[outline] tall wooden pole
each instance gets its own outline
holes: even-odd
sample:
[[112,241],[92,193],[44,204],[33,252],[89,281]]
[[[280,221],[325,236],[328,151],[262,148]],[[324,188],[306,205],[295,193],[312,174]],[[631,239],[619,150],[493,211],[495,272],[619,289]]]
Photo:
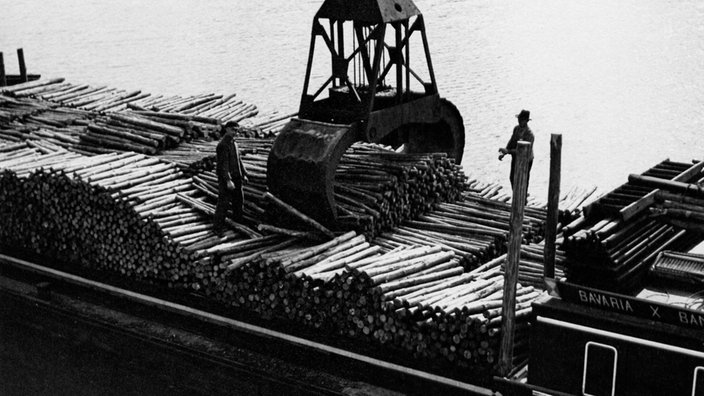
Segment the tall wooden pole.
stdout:
[[562,138],[561,134],[552,134],[550,142],[550,170],[548,194],[547,221],[545,233],[544,262],[544,278],[554,278],[555,274],[555,256],[556,248],[555,248],[558,218],[558,208],[560,192],[561,164],[561,154]]
[[20,75],[21,82],[28,82],[28,79],[26,67],[22,48],[18,48],[17,51]]
[[510,229],[508,249],[504,280],[504,291],[502,307],[503,316],[501,326],[502,335],[500,352],[499,369],[501,375],[505,377],[512,368],[514,337],[516,293],[522,236],[522,229],[525,205],[527,194],[528,166],[528,158],[531,144],[524,141],[518,141],[513,184],[512,209],[510,220]]
[[7,85],[6,78],[3,53],[1,51],[0,54],[0,87],[3,87]]

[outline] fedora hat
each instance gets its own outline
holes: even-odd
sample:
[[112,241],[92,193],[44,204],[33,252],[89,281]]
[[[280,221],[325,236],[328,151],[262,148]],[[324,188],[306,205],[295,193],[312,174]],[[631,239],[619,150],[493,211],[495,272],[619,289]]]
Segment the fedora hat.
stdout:
[[515,116],[520,120],[523,119],[530,121],[530,111],[526,110],[521,110],[521,112]]

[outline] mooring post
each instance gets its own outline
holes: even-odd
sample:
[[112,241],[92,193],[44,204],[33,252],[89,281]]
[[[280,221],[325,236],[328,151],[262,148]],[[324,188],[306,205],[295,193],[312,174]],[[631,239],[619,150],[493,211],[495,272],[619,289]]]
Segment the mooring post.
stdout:
[[4,63],[4,57],[2,52],[0,52],[0,87],[3,87],[7,85],[5,70]]
[[28,82],[28,79],[26,67],[22,48],[18,48],[17,51],[20,75],[21,82]]
[[555,269],[556,239],[558,218],[560,189],[561,167],[561,154],[562,138],[561,134],[552,134],[550,142],[550,169],[548,193],[547,221],[545,233],[544,260],[544,278],[555,278]]
[[505,266],[503,303],[502,304],[501,341],[499,367],[500,375],[506,376],[512,368],[514,337],[516,293],[522,236],[522,225],[527,194],[528,168],[528,158],[531,144],[520,140],[517,145],[517,150],[513,183],[514,187],[512,198],[512,210],[510,220],[510,229],[507,258]]

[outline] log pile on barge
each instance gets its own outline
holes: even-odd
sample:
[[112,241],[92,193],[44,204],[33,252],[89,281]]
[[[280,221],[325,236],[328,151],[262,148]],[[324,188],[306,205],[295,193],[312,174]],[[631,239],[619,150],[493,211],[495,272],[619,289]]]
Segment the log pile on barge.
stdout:
[[[2,179],[2,210],[7,226],[2,236],[3,243],[65,261],[76,262],[92,270],[104,270],[129,278],[173,287],[199,290],[226,304],[245,308],[267,317],[287,318],[357,338],[368,338],[432,361],[440,356],[463,367],[471,366],[476,373],[489,373],[497,355],[498,342],[496,302],[500,294],[499,260],[468,276],[454,251],[438,245],[413,248],[408,244],[391,250],[350,232],[322,245],[312,245],[304,238],[274,234],[262,235],[255,231],[238,228],[220,236],[212,233],[210,219],[192,208],[197,205],[209,205],[195,185],[196,177],[183,176],[176,166],[139,154],[108,154],[89,157],[61,150],[44,155],[31,148],[8,156],[1,166],[14,172],[4,172]],[[453,286],[454,293],[430,295],[439,285]],[[524,291],[530,301],[537,294],[527,287]],[[46,170],[35,171],[34,164]]]
[[[324,332],[365,340],[399,356],[414,357],[417,362],[460,372],[460,376],[487,378],[495,368],[500,338],[502,274],[510,208],[504,200],[489,199],[498,189],[475,189],[483,183],[471,180],[444,154],[406,155],[378,145],[355,144],[343,157],[337,172],[336,199],[343,216],[334,240],[320,243],[320,235],[305,226],[283,228],[272,220],[273,209],[267,196],[266,159],[272,141],[249,129],[241,129],[238,141],[251,180],[245,189],[245,224],[231,224],[231,229],[222,235],[213,233],[211,220],[216,197],[213,137],[219,136],[220,122],[207,133],[187,135],[188,125],[178,120],[182,113],[155,113],[153,109],[102,113],[68,108],[31,97],[19,98],[0,95],[0,134],[10,138],[0,145],[1,192],[0,205],[7,225],[1,237],[4,244],[136,281],[202,294],[221,303],[254,312],[266,318],[291,320]],[[516,364],[526,362],[529,304],[540,292],[541,248],[528,245],[522,255],[517,307]],[[100,133],[99,127],[142,136],[162,132],[166,142],[180,128],[184,137],[156,147],[155,156],[95,138],[92,146],[67,140]],[[534,243],[543,240],[545,205],[535,204],[526,209],[523,242]]]

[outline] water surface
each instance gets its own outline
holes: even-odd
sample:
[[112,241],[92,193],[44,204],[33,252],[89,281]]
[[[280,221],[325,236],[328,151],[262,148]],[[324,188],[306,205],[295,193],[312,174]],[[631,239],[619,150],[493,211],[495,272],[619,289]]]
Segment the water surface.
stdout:
[[[496,150],[507,142],[516,115],[523,107],[532,111],[531,126],[536,135],[535,159],[529,192],[544,197],[548,178],[550,133],[563,134],[563,190],[574,184],[597,185],[605,190],[625,182],[629,173],[640,172],[664,158],[685,161],[704,157],[701,141],[704,122],[704,2],[693,0],[596,0],[588,2],[542,1],[416,0],[425,17],[440,92],[459,107],[467,127],[465,171],[482,179],[507,183],[509,161],[498,162]],[[321,1],[310,1],[174,0],[135,1],[79,0],[47,1],[32,0],[20,2],[1,2],[0,50],[4,51],[8,72],[17,73],[14,49],[23,46],[30,72],[66,77],[70,82],[93,83],[168,94],[224,93],[235,92],[266,110],[291,111],[297,109],[305,68],[311,20]]]

